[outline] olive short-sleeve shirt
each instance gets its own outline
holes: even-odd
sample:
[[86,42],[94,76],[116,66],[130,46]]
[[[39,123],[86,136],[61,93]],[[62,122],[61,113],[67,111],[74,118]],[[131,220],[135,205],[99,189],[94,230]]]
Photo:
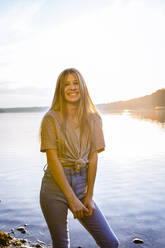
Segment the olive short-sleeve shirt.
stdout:
[[91,113],[90,117],[91,125],[91,135],[89,132],[85,132],[82,137],[80,143],[80,127],[75,127],[71,121],[67,121],[65,135],[64,134],[61,128],[62,125],[59,111],[49,110],[44,116],[41,125],[41,144],[40,151],[45,153],[47,149],[56,149],[58,153],[58,156],[64,166],[65,165],[71,163],[82,158],[87,164],[89,152],[93,151],[102,152],[105,148],[105,144],[103,132],[102,127],[102,122],[101,118],[97,115]]

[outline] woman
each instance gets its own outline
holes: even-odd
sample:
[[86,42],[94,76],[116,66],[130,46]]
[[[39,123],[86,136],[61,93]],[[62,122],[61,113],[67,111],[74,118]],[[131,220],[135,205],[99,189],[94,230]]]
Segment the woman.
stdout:
[[56,88],[52,104],[50,109],[43,117],[41,125],[41,152],[46,152],[47,162],[48,165],[43,176],[40,194],[40,200],[41,208],[49,229],[51,235],[53,247],[58,248],[66,248],[70,247],[69,233],[67,225],[67,219],[68,209],[71,210],[74,216],[89,232],[92,235],[99,247],[110,248],[114,248],[118,247],[119,243],[117,238],[113,232],[93,199],[93,195],[94,185],[97,167],[97,161],[98,157],[97,153],[103,151],[105,146],[104,141],[101,118],[91,100],[84,80],[79,71],[73,68],[62,71],[57,80]]

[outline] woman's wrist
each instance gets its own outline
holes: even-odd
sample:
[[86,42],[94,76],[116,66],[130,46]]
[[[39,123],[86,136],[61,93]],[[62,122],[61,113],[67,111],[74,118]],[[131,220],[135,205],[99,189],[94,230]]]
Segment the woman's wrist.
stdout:
[[88,193],[87,191],[86,198],[87,198],[92,200],[93,198],[93,193]]
[[86,196],[89,198],[93,198],[93,186],[92,185],[88,185],[87,192]]
[[73,203],[76,199],[77,198],[75,194],[73,193],[69,194],[66,196],[66,197],[69,203]]

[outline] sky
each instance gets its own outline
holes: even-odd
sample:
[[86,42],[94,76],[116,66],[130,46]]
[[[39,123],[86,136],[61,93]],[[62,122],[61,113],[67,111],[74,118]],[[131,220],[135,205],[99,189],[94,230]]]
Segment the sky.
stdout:
[[125,100],[150,94],[157,90],[165,87],[165,0],[52,0],[0,0],[0,108],[15,107],[50,106],[52,102],[58,75],[66,68],[73,67],[79,70],[85,79],[89,92],[94,104]]

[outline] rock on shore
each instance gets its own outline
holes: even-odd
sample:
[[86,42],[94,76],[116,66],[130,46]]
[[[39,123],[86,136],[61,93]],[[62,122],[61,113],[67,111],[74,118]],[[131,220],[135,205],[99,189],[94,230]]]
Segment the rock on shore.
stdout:
[[[17,239],[14,237],[9,234],[11,233],[6,233],[0,230],[0,247],[8,248],[9,247],[15,248],[17,247],[24,248],[35,247],[42,248],[47,246],[42,246],[41,244],[37,243],[33,244],[31,243],[26,239]],[[48,245],[47,248],[49,247]]]

